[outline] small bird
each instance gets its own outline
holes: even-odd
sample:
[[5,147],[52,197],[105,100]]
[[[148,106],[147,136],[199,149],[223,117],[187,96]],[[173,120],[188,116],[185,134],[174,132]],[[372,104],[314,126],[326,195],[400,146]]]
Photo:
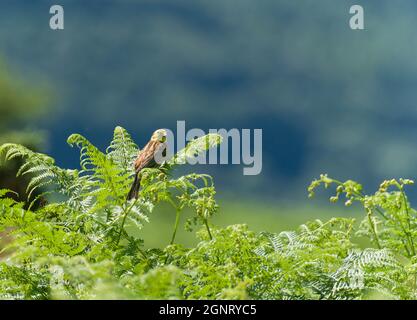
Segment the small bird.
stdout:
[[154,168],[159,165],[155,159],[155,155],[159,153],[163,156],[167,155],[166,154],[166,140],[167,134],[166,130],[162,129],[157,129],[152,135],[150,140],[143,149],[139,152],[137,157],[134,163],[135,172],[136,172],[135,178],[131,188],[127,196],[127,200],[136,199],[138,198],[138,194],[140,187],[140,183],[141,177],[139,176],[142,169],[147,168]]

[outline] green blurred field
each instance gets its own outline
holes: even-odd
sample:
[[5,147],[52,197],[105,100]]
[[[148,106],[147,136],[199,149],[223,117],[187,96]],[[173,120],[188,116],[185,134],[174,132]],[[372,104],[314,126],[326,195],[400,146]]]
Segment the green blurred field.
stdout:
[[[280,205],[272,203],[258,202],[244,202],[240,200],[236,202],[229,200],[219,201],[220,206],[220,210],[212,220],[213,224],[219,226],[225,226],[233,224],[247,224],[251,230],[258,231],[280,232],[286,230],[294,230],[298,226],[310,220],[319,219],[326,220],[332,217],[351,217],[360,218],[364,215],[359,207],[345,207],[331,204],[319,206],[309,203],[297,206],[291,205]],[[140,237],[144,238],[146,247],[162,247],[169,244],[175,219],[175,212],[167,206],[159,206],[150,217],[150,223],[146,224],[143,229],[139,231]],[[189,232],[184,229],[184,224],[187,218],[191,217],[191,212],[188,211],[183,214],[176,238],[176,242],[188,246],[195,244],[196,240],[194,232]]]

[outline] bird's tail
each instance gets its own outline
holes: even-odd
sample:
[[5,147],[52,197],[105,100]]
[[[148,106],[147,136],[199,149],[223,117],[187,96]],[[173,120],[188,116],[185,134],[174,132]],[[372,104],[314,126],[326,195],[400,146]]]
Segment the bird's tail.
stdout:
[[127,200],[136,199],[138,198],[138,195],[140,187],[140,179],[138,174],[136,174],[135,177],[134,181],[130,190],[127,196]]

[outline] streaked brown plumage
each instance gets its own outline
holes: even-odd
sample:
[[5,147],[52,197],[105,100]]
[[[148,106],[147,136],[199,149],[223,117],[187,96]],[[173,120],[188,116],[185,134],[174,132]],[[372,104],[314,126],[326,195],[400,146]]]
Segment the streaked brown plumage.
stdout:
[[158,166],[158,164],[155,160],[155,155],[159,152],[164,152],[166,148],[166,138],[167,134],[165,130],[159,129],[154,132],[149,142],[145,146],[139,153],[137,158],[134,163],[135,171],[136,173],[134,181],[130,190],[127,196],[127,200],[130,200],[136,198],[137,200],[140,187],[140,179],[141,181],[140,172],[145,168],[152,168]]

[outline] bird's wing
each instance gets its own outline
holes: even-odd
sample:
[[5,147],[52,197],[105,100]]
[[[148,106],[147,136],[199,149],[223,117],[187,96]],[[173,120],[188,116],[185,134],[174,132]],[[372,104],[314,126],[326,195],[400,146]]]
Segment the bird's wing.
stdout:
[[162,143],[158,143],[158,145],[156,147],[155,154],[159,154],[159,153],[164,157],[166,157],[167,153],[167,146],[166,142],[160,142]]
[[150,141],[142,150],[139,154],[135,162],[134,167],[135,165],[135,170],[138,174],[142,169],[150,167],[154,167],[156,164],[154,157],[156,152],[158,152],[159,148],[161,148],[163,144],[159,142],[155,141]]

